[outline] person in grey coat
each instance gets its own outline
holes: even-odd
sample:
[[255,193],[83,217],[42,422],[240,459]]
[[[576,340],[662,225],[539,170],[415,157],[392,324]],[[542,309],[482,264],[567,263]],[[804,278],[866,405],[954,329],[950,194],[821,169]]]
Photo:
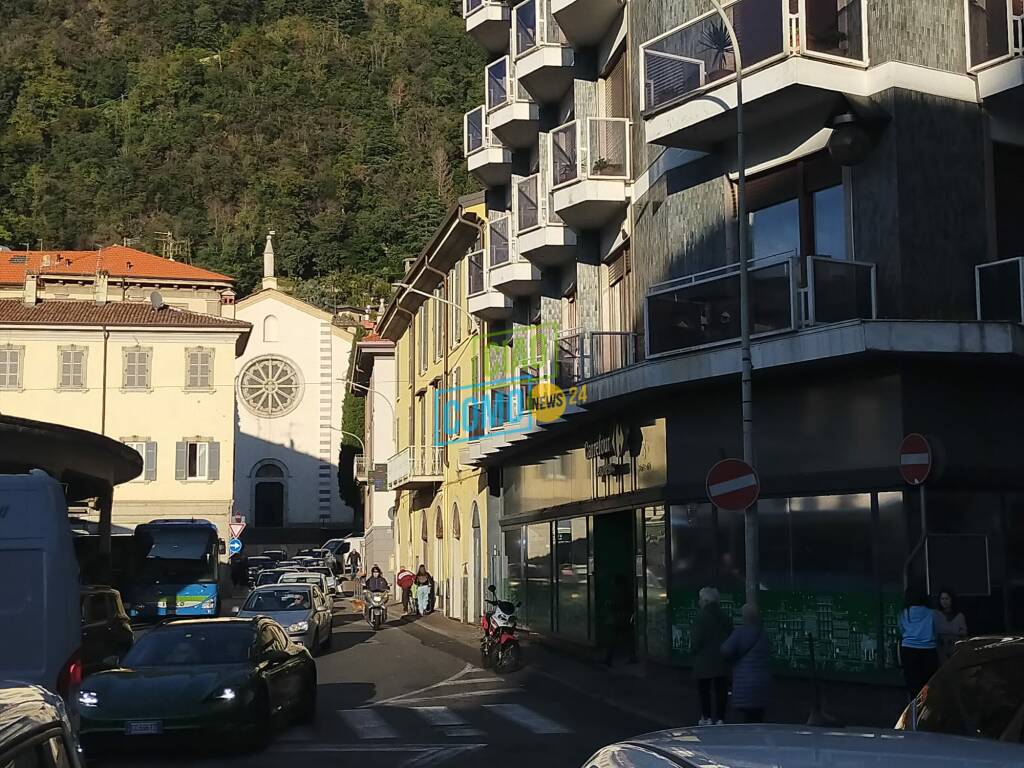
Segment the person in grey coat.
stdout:
[[[723,656],[721,648],[733,629],[732,620],[720,609],[720,596],[718,590],[712,587],[704,587],[699,591],[698,602],[699,610],[695,619],[691,638],[690,651],[692,662],[692,676],[697,682],[701,713],[700,726],[723,724],[727,705],[729,665]],[[712,708],[712,691],[714,695],[714,708]]]
[[769,703],[772,684],[772,651],[769,638],[763,627],[760,613],[757,606],[747,603],[742,608],[743,623],[735,629],[721,647],[722,655],[732,664],[733,684],[733,706],[746,724],[764,722],[765,711]]

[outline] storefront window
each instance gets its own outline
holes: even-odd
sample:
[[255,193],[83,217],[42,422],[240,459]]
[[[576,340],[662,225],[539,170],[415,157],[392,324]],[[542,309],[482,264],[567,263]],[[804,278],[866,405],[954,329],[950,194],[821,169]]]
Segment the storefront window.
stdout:
[[518,527],[505,531],[505,551],[508,563],[507,599],[513,602],[523,600],[525,596],[522,544],[522,528]]
[[644,514],[645,600],[645,626],[647,655],[657,658],[663,658],[669,654],[669,616],[668,585],[666,559],[668,553],[666,516],[664,506],[645,508]]
[[561,520],[556,523],[556,555],[558,566],[558,603],[557,610],[558,620],[557,631],[562,635],[575,640],[587,641],[589,633],[589,620],[588,599],[589,587],[588,568],[589,546],[587,518],[580,517],[571,519]]
[[543,632],[551,630],[552,566],[551,523],[542,523],[527,526],[526,569],[526,600],[522,612],[524,623],[530,630]]

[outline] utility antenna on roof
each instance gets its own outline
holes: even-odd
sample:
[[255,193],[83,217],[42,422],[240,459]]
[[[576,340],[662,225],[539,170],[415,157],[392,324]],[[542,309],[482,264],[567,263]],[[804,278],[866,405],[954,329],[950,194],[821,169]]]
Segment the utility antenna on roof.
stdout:
[[165,306],[163,298],[159,291],[154,290],[150,293],[149,298],[154,311],[158,311]]

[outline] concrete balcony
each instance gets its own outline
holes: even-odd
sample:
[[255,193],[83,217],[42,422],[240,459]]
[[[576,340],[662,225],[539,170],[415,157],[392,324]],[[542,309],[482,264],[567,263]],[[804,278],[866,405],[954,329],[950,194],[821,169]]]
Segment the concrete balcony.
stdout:
[[[867,71],[866,0],[838,3],[834,0],[735,0],[725,8],[735,28],[742,54],[744,103],[751,105],[747,128],[776,125],[793,115],[821,113],[823,123],[842,94],[868,95],[884,88],[884,83],[874,81]],[[713,10],[641,45],[640,84],[647,143],[707,151],[735,134],[735,57],[725,27]]]
[[576,48],[593,46],[599,43],[609,30],[626,3],[622,0],[551,0],[552,15],[568,41]]
[[357,483],[367,483],[367,468],[364,454],[357,454],[354,458],[354,478]]
[[511,176],[512,151],[497,139],[487,124],[487,112],[483,105],[465,114],[464,119],[464,153],[469,173],[482,184],[489,187],[502,186],[509,183]]
[[1024,7],[1019,0],[990,0],[986,3],[967,2],[967,38],[969,71],[977,76],[979,96],[987,102],[1006,102],[1018,110],[1024,110]]
[[504,215],[490,220],[488,224],[488,249],[487,280],[490,287],[508,296],[519,296],[534,295],[540,291],[541,283],[541,271],[537,266],[521,258],[515,251],[515,241],[511,236],[512,216]]
[[512,40],[516,77],[528,93],[539,103],[548,103],[560,100],[573,84],[574,52],[550,12],[549,0],[525,0],[513,8],[512,21]]
[[550,168],[552,186],[551,199],[553,212],[569,226],[580,230],[601,228],[621,215],[629,202],[630,160],[629,121],[625,118],[586,118],[565,124],[552,132]]
[[577,233],[567,226],[551,211],[551,198],[547,192],[546,175],[538,173],[517,182],[513,202],[517,250],[520,256],[539,266],[550,266],[573,262],[576,253]]
[[431,487],[440,484],[443,479],[443,469],[442,448],[434,446],[410,446],[391,457],[387,463],[387,490],[411,490]]
[[516,79],[512,62],[507,55],[489,64],[486,70],[486,122],[492,132],[505,146],[515,149],[528,147],[536,142],[539,132],[539,106]]
[[507,318],[511,315],[513,307],[512,300],[506,295],[490,287],[487,280],[486,255],[485,251],[479,250],[468,254],[468,309],[469,313],[483,320],[498,320]]
[[509,44],[510,24],[510,13],[508,5],[498,0],[464,0],[463,11],[467,33],[482,47],[492,55],[506,52]]

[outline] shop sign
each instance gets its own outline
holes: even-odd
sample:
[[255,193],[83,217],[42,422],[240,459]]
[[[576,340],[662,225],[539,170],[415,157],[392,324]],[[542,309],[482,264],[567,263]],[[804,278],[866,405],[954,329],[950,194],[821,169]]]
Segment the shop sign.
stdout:
[[624,475],[630,473],[632,456],[631,443],[634,429],[617,423],[609,432],[599,435],[596,440],[585,442],[584,447],[587,459],[606,458],[605,462],[596,468],[596,476],[601,477]]

